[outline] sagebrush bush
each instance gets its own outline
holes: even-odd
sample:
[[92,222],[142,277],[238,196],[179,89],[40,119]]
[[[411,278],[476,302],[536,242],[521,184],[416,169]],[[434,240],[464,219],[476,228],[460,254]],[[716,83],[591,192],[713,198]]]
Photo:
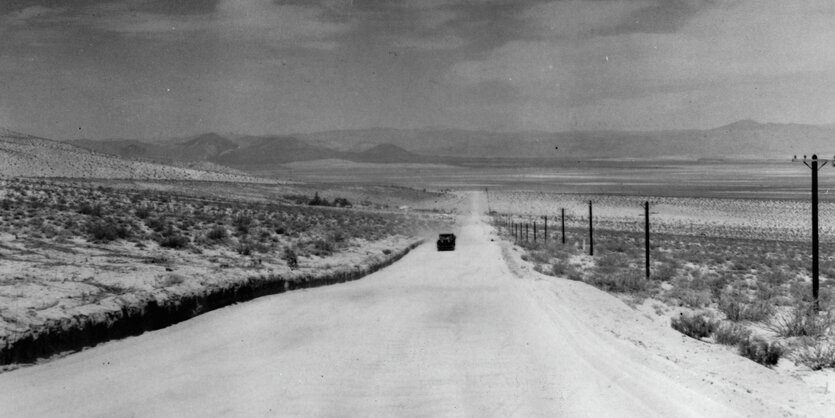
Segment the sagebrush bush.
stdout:
[[741,325],[733,323],[721,323],[715,330],[713,335],[716,342],[725,345],[735,346],[749,338],[751,334],[751,331],[745,327]]
[[285,247],[284,252],[282,256],[283,260],[286,262],[288,267],[292,269],[298,268],[298,257],[296,253],[293,249],[289,247]]
[[321,239],[317,239],[312,242],[312,251],[314,255],[321,256],[325,256],[329,255],[333,253],[335,249],[333,244],[327,240]]
[[606,253],[595,260],[595,270],[604,275],[610,274],[622,269],[629,267],[629,260],[625,254],[609,252],[611,253]]
[[670,296],[674,297],[680,301],[682,305],[694,308],[701,308],[711,303],[711,294],[707,287],[706,282],[700,278],[691,280],[684,277],[677,277],[672,283],[673,287],[670,292]]
[[140,219],[145,219],[149,217],[151,213],[151,212],[150,208],[146,207],[138,207],[134,212],[135,216]]
[[92,205],[87,202],[83,202],[78,209],[78,213],[95,217],[101,217],[103,213],[103,209],[102,209],[101,205],[95,204],[97,205]]
[[157,239],[157,243],[162,247],[176,249],[180,249],[185,248],[189,245],[190,241],[187,237],[174,233],[170,234],[164,235]]
[[739,353],[743,356],[763,365],[768,366],[776,365],[781,357],[784,353],[784,349],[777,343],[770,343],[759,337],[750,337],[739,343]]
[[792,355],[793,359],[798,363],[808,367],[813,370],[820,370],[824,368],[835,368],[835,345],[829,342],[811,338],[806,338],[801,341],[799,345],[794,351]]
[[226,229],[222,227],[215,227],[207,233],[206,237],[211,240],[215,241],[219,241],[225,239],[228,235]]
[[692,338],[699,339],[710,336],[717,329],[717,322],[707,318],[702,314],[686,314],[682,313],[678,318],[672,318],[671,323],[672,328]]
[[131,232],[129,228],[118,224],[111,220],[97,220],[87,223],[87,232],[94,240],[107,242],[119,239],[125,239],[131,237]]
[[721,293],[719,301],[719,310],[726,314],[727,318],[732,321],[740,321],[744,320],[757,322],[766,320],[773,314],[774,308],[770,300],[758,300],[750,301],[741,290],[734,289]]
[[830,329],[835,321],[835,314],[831,311],[826,311],[816,312],[814,308],[814,304],[810,302],[799,301],[789,310],[776,314],[768,324],[769,328],[782,337],[800,337],[804,336],[815,337],[823,335]]
[[651,275],[651,279],[665,282],[673,279],[677,276],[678,272],[678,267],[673,263],[668,262],[664,262],[659,265],[652,270]]

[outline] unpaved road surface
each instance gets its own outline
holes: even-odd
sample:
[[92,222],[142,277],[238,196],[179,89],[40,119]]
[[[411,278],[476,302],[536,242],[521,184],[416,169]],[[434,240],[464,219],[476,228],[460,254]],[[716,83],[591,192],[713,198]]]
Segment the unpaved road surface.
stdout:
[[491,241],[491,230],[478,215],[485,206],[482,194],[472,194],[472,215],[461,221],[457,251],[437,253],[432,243],[420,247],[396,264],[360,281],[272,296],[214,311],[166,329],[106,344],[47,363],[0,374],[0,416],[503,416],[747,416],[822,415],[834,410],[829,397],[809,395],[799,380],[784,377],[720,348],[685,338],[637,313],[617,299],[581,283],[550,279],[528,272],[508,245]]

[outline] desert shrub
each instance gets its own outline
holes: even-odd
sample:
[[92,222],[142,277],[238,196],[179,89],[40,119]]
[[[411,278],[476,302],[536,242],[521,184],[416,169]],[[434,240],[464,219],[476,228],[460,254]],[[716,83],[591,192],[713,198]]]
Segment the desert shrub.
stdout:
[[676,277],[678,271],[678,267],[673,263],[667,262],[663,262],[658,266],[651,271],[651,279],[657,280],[665,282],[669,281]]
[[312,253],[319,256],[326,256],[332,254],[334,251],[334,247],[332,243],[326,240],[322,239],[317,239],[312,242]]
[[835,345],[829,342],[806,338],[801,341],[799,346],[794,351],[792,356],[795,361],[813,370],[820,370],[824,368],[835,368]]
[[530,259],[534,262],[540,264],[548,264],[551,258],[550,254],[544,251],[532,251],[530,254]]
[[755,322],[764,321],[771,317],[774,312],[774,308],[772,304],[769,300],[755,300],[745,306],[742,312],[741,319]]
[[236,250],[238,254],[245,256],[249,256],[252,254],[253,248],[249,243],[242,243],[237,246]]
[[706,282],[712,299],[718,300],[721,296],[721,295],[727,288],[732,278],[730,275],[724,274],[708,273],[710,274],[705,275],[704,279]]
[[248,216],[240,215],[234,219],[233,224],[235,227],[238,234],[243,235],[248,234],[250,227],[252,223],[252,218]]
[[769,318],[773,314],[774,309],[771,303],[766,300],[758,300],[750,301],[744,293],[736,288],[722,293],[719,302],[719,310],[726,314],[727,318],[732,321],[748,320],[749,321],[763,321]]
[[345,198],[335,198],[333,202],[333,205],[339,207],[352,207],[352,204]]
[[583,279],[583,273],[572,265],[569,265],[569,266],[566,272],[565,276],[568,280],[577,281],[582,281]]
[[772,288],[776,288],[784,284],[788,283],[790,278],[787,274],[780,270],[772,270],[771,272],[764,274],[759,277],[759,281],[767,285]]
[[162,247],[175,249],[179,249],[187,247],[190,242],[188,238],[183,236],[176,233],[169,233],[161,236],[157,239],[157,243]]
[[670,292],[670,296],[676,298],[685,306],[696,308],[701,308],[711,302],[711,294],[704,279],[700,277],[691,280],[684,277],[679,277],[673,280],[673,287]]
[[557,276],[559,277],[564,275],[568,269],[569,265],[565,261],[561,260],[556,260],[552,265],[551,271],[551,275]]
[[0,207],[4,210],[9,210],[13,207],[13,203],[10,199],[6,198],[5,198],[1,200],[0,201]]
[[331,205],[329,201],[325,198],[321,198],[318,194],[318,192],[316,192],[314,196],[308,203],[308,205],[313,206],[329,206]]
[[167,229],[168,225],[163,218],[145,218],[145,224],[152,230],[156,232],[161,232]]
[[596,263],[595,270],[602,274],[609,274],[629,266],[629,261],[626,256],[621,253],[613,253],[609,252],[596,259]]
[[103,208],[99,205],[92,205],[87,202],[85,202],[80,205],[78,209],[78,213],[91,216],[97,217],[101,217],[103,213]]
[[770,343],[758,337],[750,337],[739,343],[739,354],[765,366],[772,366],[777,364],[780,358],[784,353],[784,349],[778,343]]
[[682,313],[678,318],[672,318],[671,323],[672,328],[692,338],[699,339],[710,336],[717,329],[717,322],[708,319],[702,314],[686,314]]
[[714,330],[714,337],[717,343],[733,346],[737,345],[750,337],[751,331],[744,326],[734,323],[722,323]]
[[136,209],[135,208],[134,214],[137,218],[141,219],[145,219],[149,217],[151,213],[151,212],[150,208],[146,207],[140,207]]
[[294,250],[289,247],[285,247],[284,252],[282,256],[283,260],[287,263],[288,267],[292,269],[298,268],[298,257]]
[[225,228],[221,227],[215,227],[207,233],[206,237],[210,240],[217,241],[223,240],[223,239],[227,238],[227,232]]
[[98,220],[96,221],[92,221],[87,224],[87,232],[94,240],[107,242],[119,239],[125,239],[131,237],[131,232],[129,228],[118,224],[110,220]]
[[768,325],[770,329],[782,337],[800,337],[805,336],[814,337],[824,335],[832,326],[835,321],[835,316],[832,311],[815,312],[814,304],[810,302],[798,301],[790,310],[779,313],[774,316]]
[[630,292],[638,292],[646,290],[648,286],[648,282],[645,278],[643,272],[636,269],[621,270],[611,274],[602,274],[597,271],[593,272],[586,280],[587,283],[607,291],[627,293]]
[[340,230],[337,230],[333,231],[329,234],[327,239],[332,242],[336,243],[340,243],[345,241],[346,240],[346,236],[344,232]]

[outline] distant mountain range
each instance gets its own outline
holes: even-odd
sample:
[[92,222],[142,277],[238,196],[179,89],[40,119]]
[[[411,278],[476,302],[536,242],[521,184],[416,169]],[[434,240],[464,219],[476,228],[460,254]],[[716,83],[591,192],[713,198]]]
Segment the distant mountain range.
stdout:
[[455,163],[476,159],[521,158],[560,160],[619,159],[778,159],[785,160],[797,155],[817,153],[827,157],[835,154],[835,126],[763,123],[750,120],[745,120],[709,130],[629,131],[524,132],[501,133],[452,129],[394,129],[386,128],[334,131],[306,134],[274,136],[246,136],[209,133],[193,137],[164,140],[72,140],[67,143],[98,152],[135,160],[149,160],[163,162],[178,161],[215,167],[222,166],[244,171],[256,171],[292,162],[323,160],[343,160],[366,163]]
[[291,136],[257,136],[223,137],[213,132],[195,137],[165,141],[113,140],[72,140],[67,143],[91,150],[133,159],[139,158],[165,160],[192,161],[205,161],[242,169],[275,165],[299,161],[307,161],[327,159],[339,159],[358,162],[383,163],[407,162],[412,163],[427,162],[431,158],[410,152],[398,146],[386,143],[374,144],[361,151],[345,151],[319,144],[315,142]]
[[631,131],[585,131],[552,133],[538,132],[499,133],[450,129],[417,129],[413,130],[375,129],[325,132],[296,136],[315,145],[345,151],[356,151],[380,144],[391,144],[420,155],[430,155],[478,158],[515,158],[582,159],[659,159],[663,158],[694,159],[785,159],[795,154],[811,154],[816,152],[825,155],[835,154],[835,126],[759,123],[748,119],[710,130],[678,130],[641,132]]

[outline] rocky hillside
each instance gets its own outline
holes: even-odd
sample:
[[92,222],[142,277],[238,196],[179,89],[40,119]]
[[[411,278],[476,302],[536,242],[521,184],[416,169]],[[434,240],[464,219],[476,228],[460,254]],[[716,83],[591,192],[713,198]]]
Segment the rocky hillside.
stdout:
[[37,137],[0,128],[0,177],[47,177],[170,180],[230,181],[237,182],[264,182],[268,180],[216,171],[211,171],[167,165],[157,163],[124,159],[81,148],[70,144]]

